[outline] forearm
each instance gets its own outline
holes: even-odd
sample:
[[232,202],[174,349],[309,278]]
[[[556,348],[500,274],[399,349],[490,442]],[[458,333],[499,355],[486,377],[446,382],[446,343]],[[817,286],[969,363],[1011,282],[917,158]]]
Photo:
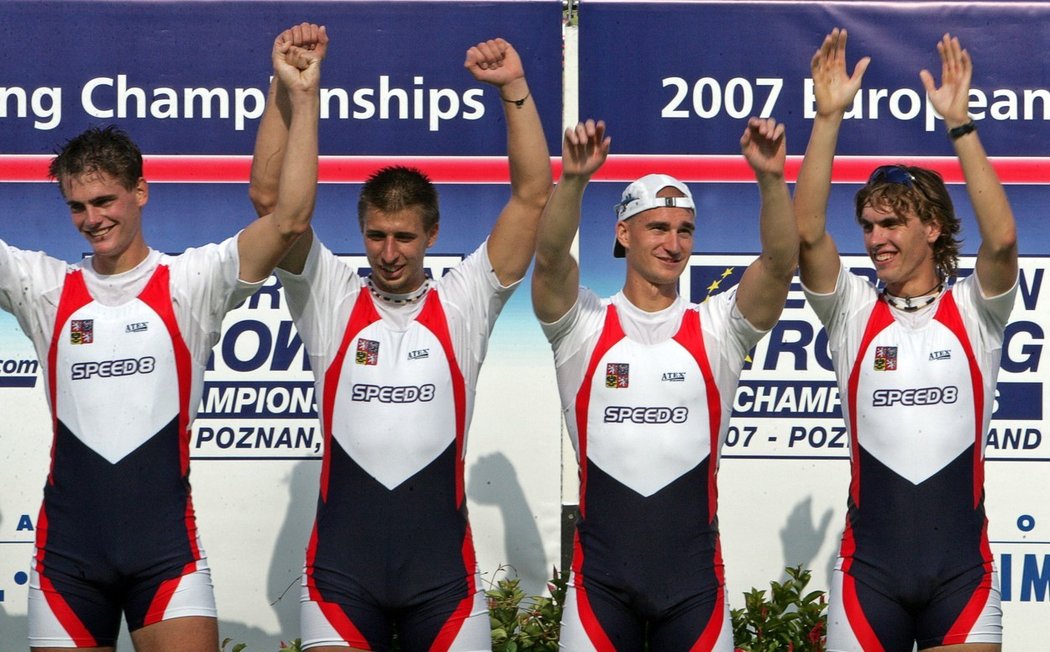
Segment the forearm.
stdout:
[[274,212],[278,199],[278,188],[285,150],[288,139],[292,110],[287,90],[275,75],[271,82],[264,112],[259,124],[251,166],[249,196],[256,211],[259,216]]
[[506,84],[498,89],[503,107],[507,126],[507,144],[512,197],[517,200],[541,210],[550,194],[551,182],[550,156],[537,108],[526,81],[523,77]]
[[588,180],[583,177],[567,177],[563,176],[550,196],[541,218],[537,244],[536,259],[537,267],[555,268],[563,264],[565,260],[571,258],[571,247],[579,227],[582,208],[582,199]]
[[840,113],[830,116],[819,115],[814,119],[810,139],[801,166],[795,188],[794,207],[799,237],[804,244],[812,244],[822,239],[826,231],[826,215],[831,186],[833,166],[838,136],[843,117]]
[[1015,223],[1011,208],[1002,184],[984,149],[976,131],[954,140],[954,145],[966,182],[967,191],[974,210],[982,241],[982,247],[992,252],[1016,253],[1017,240]]
[[552,323],[562,317],[576,301],[579,281],[579,272],[577,264],[571,253],[572,244],[579,226],[583,192],[588,180],[583,177],[562,177],[550,198],[541,216],[532,286],[533,311],[541,321]]
[[295,98],[283,153],[283,162],[280,167],[278,193],[274,215],[280,232],[296,236],[306,231],[312,215],[316,197],[318,162],[318,141],[319,101],[316,91],[301,93]]
[[760,236],[763,262],[768,272],[779,278],[790,278],[794,273],[798,263],[799,235],[794,216],[791,198],[783,174],[766,173],[757,176],[761,199],[760,222]]

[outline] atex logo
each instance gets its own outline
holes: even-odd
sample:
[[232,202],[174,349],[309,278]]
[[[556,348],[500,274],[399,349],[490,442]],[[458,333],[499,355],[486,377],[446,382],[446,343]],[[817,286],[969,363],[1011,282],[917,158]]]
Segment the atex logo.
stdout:
[[888,407],[896,405],[909,406],[920,405],[949,404],[956,403],[958,396],[958,388],[954,385],[944,387],[931,387],[907,389],[884,389],[876,390],[873,394],[873,407]]
[[432,383],[421,386],[383,386],[368,384],[355,384],[352,388],[352,400],[358,402],[370,402],[374,400],[384,403],[402,403],[425,402],[431,401],[435,394],[435,387]]
[[148,322],[134,322],[126,325],[125,330],[126,333],[133,333],[144,332],[148,330]]
[[132,358],[94,362],[81,362],[72,365],[72,380],[82,380],[94,377],[104,378],[126,376],[138,374],[148,374],[153,372],[155,368],[155,359],[151,355],[141,358]]
[[684,382],[686,373],[682,372],[666,372],[662,374],[662,382]]
[[941,350],[929,353],[929,360],[933,361],[940,360],[946,360],[951,358],[951,350]]
[[408,359],[413,360],[424,359],[429,357],[429,349],[421,349],[417,350],[413,350],[408,353]]
[[604,413],[604,423],[621,423],[628,422],[640,424],[654,424],[683,423],[687,421],[689,412],[687,407],[641,407],[619,406],[607,406]]

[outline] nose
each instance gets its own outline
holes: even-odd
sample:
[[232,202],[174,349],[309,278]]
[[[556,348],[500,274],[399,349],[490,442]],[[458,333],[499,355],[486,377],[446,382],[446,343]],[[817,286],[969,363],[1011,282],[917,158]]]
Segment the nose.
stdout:
[[384,241],[381,252],[381,256],[384,262],[393,262],[397,259],[396,240],[392,237],[387,237]]
[[866,234],[869,243],[876,244],[884,242],[885,240],[886,229],[878,225],[872,225],[870,229]]
[[676,256],[680,254],[683,248],[682,243],[681,235],[672,231],[665,236],[663,247],[668,253]]
[[99,225],[103,219],[102,208],[90,205],[85,208],[85,225],[91,227]]

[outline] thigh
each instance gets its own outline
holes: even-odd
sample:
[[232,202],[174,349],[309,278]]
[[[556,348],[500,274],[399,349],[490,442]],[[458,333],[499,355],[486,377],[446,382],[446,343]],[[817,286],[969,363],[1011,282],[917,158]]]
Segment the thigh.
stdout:
[[130,633],[136,652],[166,652],[174,650],[181,652],[214,652],[219,646],[217,621],[215,617],[199,616],[185,616],[162,621],[142,627]]
[[920,650],[965,644],[1001,645],[1002,639],[1002,615],[998,576],[989,563],[988,567],[978,567],[957,575],[939,587],[930,603],[919,615],[917,642]]
[[369,596],[351,589],[340,591],[327,590],[323,593],[314,585],[308,576],[304,575],[300,605],[300,633],[302,648],[323,650],[328,647],[347,648],[381,651],[389,649],[393,631],[391,619],[377,603]]
[[399,611],[396,621],[400,647],[403,652],[427,651],[438,652],[482,652],[492,650],[491,626],[486,599],[481,586],[480,572],[471,578],[461,579],[428,591]]
[[700,652],[733,652],[732,623],[724,586],[720,586],[693,596],[676,606],[663,617],[651,623],[649,632],[650,650],[657,652],[691,651]]
[[140,629],[174,619],[193,617],[215,620],[217,615],[210,572],[205,561],[201,560],[162,574],[141,578],[128,590],[124,611],[129,630],[133,635]]
[[645,629],[644,621],[629,607],[625,597],[592,581],[583,579],[574,572],[570,576],[567,588],[561,628],[560,647],[568,651],[628,652],[644,649]]
[[842,562],[841,557],[833,574],[829,596],[827,652],[864,652],[868,650],[911,650],[915,639],[914,619],[898,602],[841,569]]
[[48,570],[42,576],[34,568],[31,572],[28,595],[28,635],[30,647],[35,650],[44,650],[52,648],[113,649],[119,632],[121,608],[120,600],[98,585]]

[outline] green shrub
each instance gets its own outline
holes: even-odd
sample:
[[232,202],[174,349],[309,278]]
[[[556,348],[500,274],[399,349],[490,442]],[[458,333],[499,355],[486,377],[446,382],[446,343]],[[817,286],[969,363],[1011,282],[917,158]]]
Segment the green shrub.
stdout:
[[785,569],[790,578],[782,583],[774,581],[770,582],[770,596],[767,601],[765,591],[757,589],[744,593],[745,607],[731,612],[735,645],[739,652],[824,652],[826,632],[826,601],[824,592],[817,590],[804,593],[811,576],[810,571],[797,566]]
[[554,567],[548,586],[551,596],[526,596],[520,585],[520,578],[508,576],[506,567],[500,567],[496,572],[504,575],[485,592],[489,608],[494,652],[557,652],[561,618],[567,585],[568,571],[559,571]]

